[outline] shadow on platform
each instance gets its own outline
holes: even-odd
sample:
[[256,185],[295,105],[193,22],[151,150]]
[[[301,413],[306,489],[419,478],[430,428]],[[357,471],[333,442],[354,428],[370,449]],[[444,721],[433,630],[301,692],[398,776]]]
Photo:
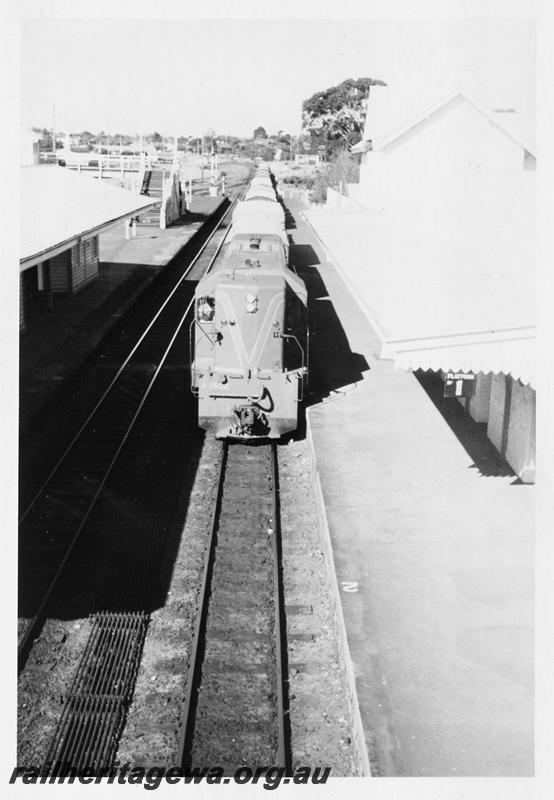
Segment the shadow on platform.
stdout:
[[363,373],[370,368],[364,356],[351,351],[348,340],[328,293],[326,286],[317,267],[320,262],[312,245],[296,244],[291,243],[291,261],[300,277],[305,282],[308,294],[308,314],[310,334],[310,350],[309,365],[310,369],[308,405],[314,405],[345,387],[363,380]]
[[443,383],[439,373],[418,370],[413,373],[420,384],[473,461],[472,468],[478,469],[481,475],[487,477],[514,476],[514,484],[521,483],[508,464],[502,457],[487,437],[487,423],[478,423],[474,421],[455,398],[443,398]]
[[183,227],[198,222],[202,224],[209,218],[212,216],[212,213],[207,213],[191,211],[187,211],[186,213],[177,220],[173,221],[169,227],[173,228],[178,227]]

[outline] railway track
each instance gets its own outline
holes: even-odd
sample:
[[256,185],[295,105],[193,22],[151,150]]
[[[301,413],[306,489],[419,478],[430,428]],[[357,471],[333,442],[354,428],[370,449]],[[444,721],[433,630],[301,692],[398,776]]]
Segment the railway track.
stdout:
[[19,534],[19,565],[20,630],[18,649],[19,670],[23,669],[34,642],[42,627],[51,597],[78,541],[154,385],[176,340],[185,328],[184,324],[193,303],[194,275],[211,267],[223,243],[228,228],[225,223],[231,204],[193,261],[179,278],[134,345],[90,413],[20,517]]
[[210,540],[199,601],[199,608],[193,642],[186,696],[181,719],[180,756],[181,766],[186,769],[218,764],[230,776],[241,765],[262,767],[281,766],[289,773],[291,767],[285,622],[282,584],[278,478],[276,445],[226,445],[222,446],[218,496],[213,515]]

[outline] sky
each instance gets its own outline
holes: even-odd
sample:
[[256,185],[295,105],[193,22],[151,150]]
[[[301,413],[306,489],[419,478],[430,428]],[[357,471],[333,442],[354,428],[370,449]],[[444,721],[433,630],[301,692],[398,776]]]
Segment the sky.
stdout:
[[303,19],[185,19],[149,18],[50,19],[44,17],[21,20],[20,38],[21,116],[22,124],[52,127],[53,105],[57,130],[147,133],[156,130],[165,135],[199,135],[213,128],[218,135],[250,136],[260,124],[271,134],[280,130],[297,135],[300,129],[302,100],[347,78],[370,77],[394,83],[419,75],[423,81],[462,82],[475,90],[491,105],[509,104],[527,110],[534,107],[535,81],[535,28],[534,21],[499,17],[491,19],[325,19],[314,17]]

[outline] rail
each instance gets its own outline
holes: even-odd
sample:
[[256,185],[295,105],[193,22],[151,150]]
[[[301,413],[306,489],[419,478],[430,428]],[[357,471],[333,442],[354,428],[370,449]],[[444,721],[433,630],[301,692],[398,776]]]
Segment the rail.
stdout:
[[[178,765],[186,771],[216,752],[227,775],[242,763],[283,769],[290,776],[292,767],[288,694],[288,672],[282,565],[277,446],[273,444],[247,448],[225,442],[222,446],[217,494],[213,510],[198,603],[185,697],[181,717]],[[218,725],[212,725],[210,719],[219,712],[213,705],[220,705],[227,717]],[[240,487],[249,484],[249,501],[238,515],[237,508],[244,500],[244,492]],[[268,509],[268,527],[264,531],[260,521],[261,509]],[[225,665],[212,657],[212,653],[227,653]],[[253,514],[258,521],[245,532]],[[272,562],[265,573],[260,565]],[[228,604],[228,596],[233,596],[232,610]],[[270,480],[266,482],[269,468]]]
[[[18,668],[23,669],[32,646],[45,618],[47,605],[102,491],[139,416],[182,327],[193,305],[194,297],[190,300],[184,312],[179,307],[177,292],[214,237],[242,191],[242,186],[234,201],[227,208],[201,249],[173,287],[126,357],[113,378],[20,517],[19,524],[23,543],[25,547],[25,525],[30,532],[31,542],[43,539],[49,543],[48,526],[52,525],[54,514],[65,508],[68,485],[80,500],[56,525],[59,544],[57,566],[52,568],[53,576],[35,604],[36,610],[28,622],[18,646]],[[136,372],[133,368],[134,360],[141,364],[141,352],[144,360],[152,364],[153,375],[145,377],[138,403],[134,411],[130,410],[128,420],[120,425],[109,442],[102,461],[95,467],[96,477],[92,479],[83,474],[82,462],[88,459],[90,451],[94,452],[103,426],[110,426],[111,416],[108,403],[118,402],[118,392],[125,397],[131,385],[136,399]],[[172,316],[162,316],[173,299],[176,306],[177,323]],[[149,334],[156,347],[155,357],[150,353],[144,358],[144,349],[150,347]],[[157,343],[161,331],[166,346]],[[210,261],[209,268],[219,252],[219,247]],[[49,546],[55,557],[56,545]],[[163,330],[170,324],[170,330]],[[101,419],[102,412],[107,419]]]

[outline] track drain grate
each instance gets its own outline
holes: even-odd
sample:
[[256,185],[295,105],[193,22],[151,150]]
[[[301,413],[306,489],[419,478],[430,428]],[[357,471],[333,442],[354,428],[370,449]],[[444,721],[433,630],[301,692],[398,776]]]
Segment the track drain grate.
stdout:
[[119,739],[132,698],[149,619],[144,612],[124,613],[102,612],[94,616],[91,634],[77,670],[74,681],[65,699],[61,717],[51,742],[44,767],[51,774],[62,774],[70,769],[80,771],[88,768],[98,774],[111,766],[115,758]]

